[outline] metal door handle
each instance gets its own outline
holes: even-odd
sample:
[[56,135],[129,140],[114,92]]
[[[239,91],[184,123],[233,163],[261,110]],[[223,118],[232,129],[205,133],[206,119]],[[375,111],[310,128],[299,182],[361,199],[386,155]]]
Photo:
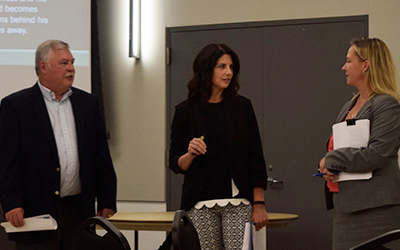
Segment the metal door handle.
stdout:
[[276,184],[274,183],[278,183],[282,184],[283,182],[283,180],[277,180],[271,177],[268,177],[267,181],[269,185]]

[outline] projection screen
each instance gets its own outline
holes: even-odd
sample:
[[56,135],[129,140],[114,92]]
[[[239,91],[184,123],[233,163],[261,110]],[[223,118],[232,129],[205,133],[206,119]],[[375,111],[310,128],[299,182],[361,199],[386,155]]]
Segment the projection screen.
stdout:
[[89,92],[91,84],[90,73],[90,49],[91,45],[90,32],[90,0],[0,0],[0,92],[0,99],[18,90],[32,86],[36,82],[37,78],[34,68],[34,61],[35,51],[38,45],[44,41],[50,39],[58,39],[69,43],[71,52],[75,58],[76,77],[73,85]]

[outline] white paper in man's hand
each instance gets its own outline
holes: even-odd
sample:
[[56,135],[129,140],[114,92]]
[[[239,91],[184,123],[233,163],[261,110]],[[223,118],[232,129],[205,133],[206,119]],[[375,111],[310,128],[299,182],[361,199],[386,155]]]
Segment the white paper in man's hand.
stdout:
[[24,226],[20,227],[16,227],[12,226],[10,222],[2,222],[1,224],[5,229],[6,233],[13,233],[22,232],[37,231],[56,230],[58,226],[56,221],[51,215],[47,214],[43,215],[33,217],[25,218],[24,219]]

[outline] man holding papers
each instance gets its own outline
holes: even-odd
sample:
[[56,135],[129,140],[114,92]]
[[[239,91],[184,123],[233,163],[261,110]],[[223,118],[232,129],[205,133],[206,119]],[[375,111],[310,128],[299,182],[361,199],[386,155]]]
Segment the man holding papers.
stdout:
[[9,237],[16,241],[17,250],[30,249],[72,250],[72,238],[77,227],[87,218],[95,215],[95,201],[97,197],[97,214],[107,218],[116,212],[116,178],[107,143],[105,127],[97,100],[94,96],[71,86],[75,77],[74,59],[67,43],[56,40],[49,40],[41,44],[36,51],[36,72],[39,78],[34,86],[9,95],[2,100],[0,108],[0,201],[7,220],[15,227],[23,227],[25,218],[49,214],[57,221],[58,226],[57,230],[37,231],[9,233]]
[[[328,152],[320,162],[319,169],[327,183],[326,188],[327,209],[335,208],[333,228],[333,250],[340,250],[348,249],[367,240],[389,231],[400,228],[400,172],[398,162],[398,154],[400,143],[400,108],[396,74],[392,58],[390,53],[383,41],[376,39],[370,39],[354,40],[347,54],[347,60],[342,69],[346,72],[347,84],[356,88],[360,92],[351,100],[345,104],[338,116],[333,129],[333,133],[328,142]],[[334,170],[341,173],[333,174]],[[400,249],[397,245],[395,249]]]

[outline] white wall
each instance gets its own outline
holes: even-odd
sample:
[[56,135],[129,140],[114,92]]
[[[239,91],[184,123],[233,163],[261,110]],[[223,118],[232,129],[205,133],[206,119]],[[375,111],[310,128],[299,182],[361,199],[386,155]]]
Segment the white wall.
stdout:
[[[370,37],[378,37],[386,42],[393,54],[400,73],[400,15],[400,1],[396,0],[280,0],[174,0],[142,0],[142,51],[140,61],[128,57],[128,25],[129,1],[117,0],[99,1],[99,22],[102,76],[104,92],[106,119],[108,128],[111,133],[110,147],[118,177],[118,200],[151,201],[144,207],[135,208],[147,210],[160,205],[154,201],[165,202],[166,96],[165,36],[165,27],[240,22],[278,20],[359,15],[369,15],[369,29]],[[341,70],[342,65],[338,65],[336,69]],[[140,203],[132,202],[127,204],[135,205]],[[135,176],[127,179],[126,176]],[[124,208],[130,210],[129,206]]]
[[156,0],[142,0],[142,48],[141,52],[142,58],[138,60],[128,57],[129,47],[129,1],[124,0],[114,0],[110,1],[98,1],[100,51],[106,120],[108,129],[111,135],[110,144],[111,151],[118,179],[118,200],[165,201],[165,172],[164,168],[165,156],[165,99],[165,68],[164,64],[165,32],[164,1]]
[[[369,13],[370,37],[376,37],[382,39],[387,45],[391,51],[396,63],[397,68],[397,72],[400,72],[400,45],[399,41],[400,37],[400,26],[398,25],[400,22],[400,17],[399,13],[400,9],[400,1],[394,0],[371,0],[369,7]],[[397,74],[400,76],[400,73]]]

